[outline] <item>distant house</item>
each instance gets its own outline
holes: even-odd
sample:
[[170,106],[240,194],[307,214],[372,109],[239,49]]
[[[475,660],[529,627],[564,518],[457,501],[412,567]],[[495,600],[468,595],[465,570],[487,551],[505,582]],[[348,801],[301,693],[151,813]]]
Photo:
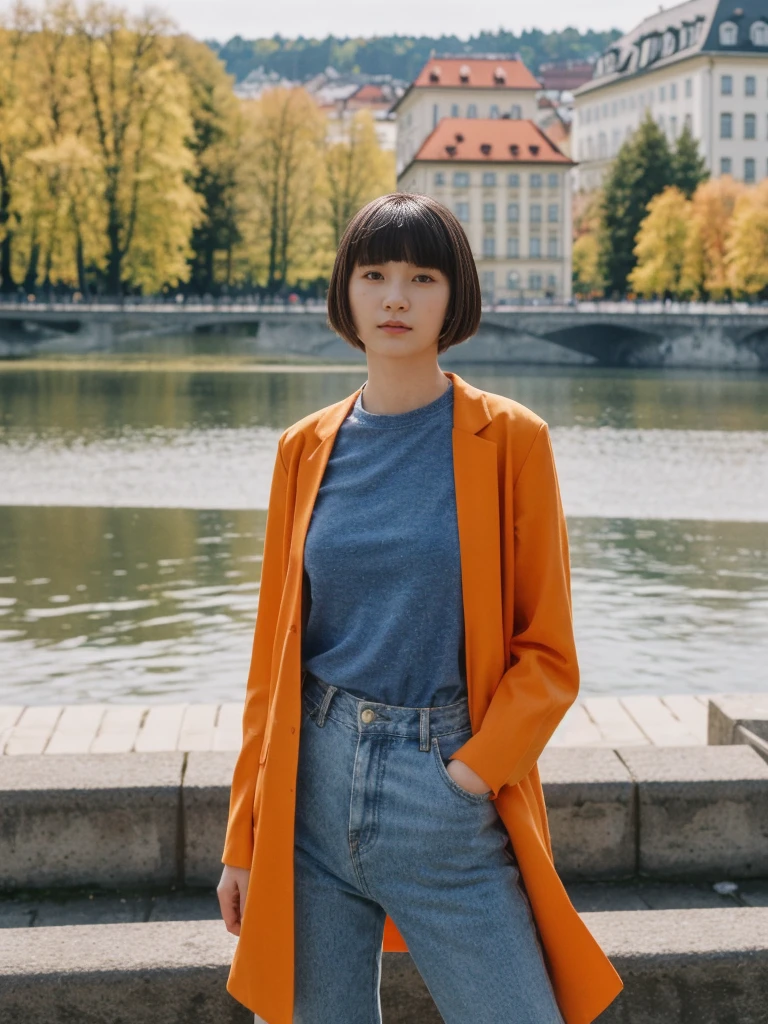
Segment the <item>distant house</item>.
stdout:
[[493,303],[545,297],[562,301],[571,297],[571,161],[531,118],[441,117],[397,176],[399,190],[430,194],[454,211],[467,233],[478,268],[484,301]]
[[689,0],[650,16],[606,50],[595,64],[593,78],[576,90],[572,149],[579,163],[577,187],[588,190],[598,186],[621,145],[649,110],[672,144],[687,123],[697,141],[712,175],[729,174],[750,184],[768,175],[768,5],[762,0]]
[[472,56],[467,58],[448,55],[431,57],[392,108],[397,117],[396,169],[399,173],[414,157],[429,134],[443,117],[536,119],[536,95],[542,86],[521,60],[507,55]]

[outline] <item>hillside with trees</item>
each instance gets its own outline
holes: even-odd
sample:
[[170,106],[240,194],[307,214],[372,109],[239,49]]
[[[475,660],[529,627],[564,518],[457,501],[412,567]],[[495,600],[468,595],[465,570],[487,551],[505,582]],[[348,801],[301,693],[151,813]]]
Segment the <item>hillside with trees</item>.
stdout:
[[573,27],[559,31],[526,30],[518,34],[500,29],[494,32],[482,32],[466,41],[452,35],[414,37],[399,35],[364,38],[347,38],[328,36],[323,39],[274,37],[250,40],[236,36],[224,44],[213,41],[207,42],[238,82],[259,66],[295,81],[303,81],[330,66],[341,72],[357,72],[382,75],[389,74],[398,79],[409,81],[413,79],[433,51],[461,55],[488,53],[519,53],[525,64],[535,73],[545,62],[584,61],[595,57],[622,34],[617,29],[599,32],[589,30],[582,33]]

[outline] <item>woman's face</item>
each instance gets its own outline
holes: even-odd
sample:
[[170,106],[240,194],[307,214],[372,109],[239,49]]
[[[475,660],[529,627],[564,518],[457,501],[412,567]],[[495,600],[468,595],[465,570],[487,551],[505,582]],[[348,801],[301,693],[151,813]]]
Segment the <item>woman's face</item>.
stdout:
[[[436,354],[438,338],[444,322],[450,298],[450,281],[440,270],[397,261],[373,265],[356,265],[349,280],[349,299],[351,312],[358,336],[365,346],[366,353],[398,358],[417,355],[434,347]],[[404,328],[393,328],[385,326],[391,321],[403,323]]]

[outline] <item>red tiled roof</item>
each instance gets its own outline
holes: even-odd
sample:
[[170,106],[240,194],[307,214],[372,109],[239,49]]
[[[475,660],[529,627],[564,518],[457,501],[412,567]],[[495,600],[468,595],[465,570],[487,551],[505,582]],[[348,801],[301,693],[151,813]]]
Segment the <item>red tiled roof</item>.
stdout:
[[552,163],[569,164],[573,163],[544,133],[532,120],[493,118],[442,118],[424,142],[413,160],[427,161],[465,161],[485,163]]
[[378,102],[388,102],[387,98],[384,94],[381,86],[374,83],[367,83],[362,85],[353,95],[354,99],[359,101]]
[[439,58],[435,57],[428,60],[414,81],[411,87],[492,88],[504,88],[538,90],[542,86],[521,60],[513,59],[471,58]]

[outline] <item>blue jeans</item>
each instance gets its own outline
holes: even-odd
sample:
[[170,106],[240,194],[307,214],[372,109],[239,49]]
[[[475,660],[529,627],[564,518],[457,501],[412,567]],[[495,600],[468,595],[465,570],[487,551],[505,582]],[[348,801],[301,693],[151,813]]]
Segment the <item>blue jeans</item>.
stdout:
[[294,1024],[381,1024],[380,980],[384,917],[388,912],[404,937],[414,963],[446,1024],[563,1024],[544,959],[540,936],[505,827],[489,794],[473,794],[456,783],[445,769],[449,757],[472,735],[467,700],[432,708],[401,707],[363,700],[303,672],[300,748],[296,790],[295,847],[295,975]]

